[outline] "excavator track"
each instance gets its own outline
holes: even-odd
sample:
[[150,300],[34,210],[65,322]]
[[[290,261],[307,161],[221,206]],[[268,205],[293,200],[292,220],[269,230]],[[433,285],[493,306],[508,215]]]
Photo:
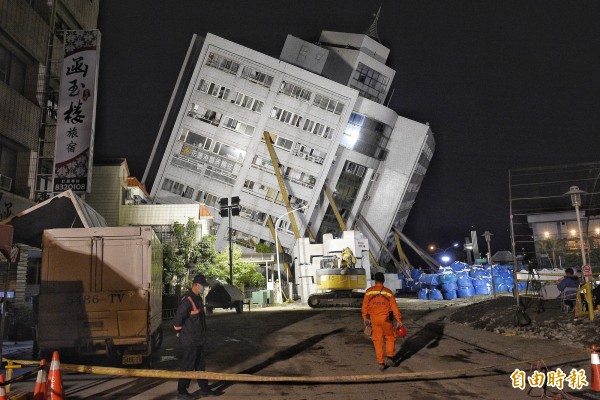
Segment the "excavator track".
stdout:
[[364,292],[352,291],[329,291],[331,292],[315,293],[308,297],[308,305],[312,308],[325,308],[340,307],[361,308],[364,296]]

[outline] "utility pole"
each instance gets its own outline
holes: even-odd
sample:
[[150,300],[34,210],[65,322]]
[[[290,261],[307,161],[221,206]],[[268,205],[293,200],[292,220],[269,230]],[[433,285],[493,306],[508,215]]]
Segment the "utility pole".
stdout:
[[229,239],[229,259],[230,273],[229,284],[233,286],[233,254],[232,239],[232,235],[231,216],[238,216],[240,212],[239,199],[238,195],[231,197],[231,203],[229,203],[229,198],[221,198],[219,202],[220,206],[220,217],[228,217]]

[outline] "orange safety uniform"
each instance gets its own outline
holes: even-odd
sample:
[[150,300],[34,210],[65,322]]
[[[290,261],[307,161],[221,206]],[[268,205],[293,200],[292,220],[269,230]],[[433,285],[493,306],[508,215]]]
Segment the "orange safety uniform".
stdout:
[[400,327],[401,323],[401,314],[396,303],[394,294],[380,282],[376,282],[375,286],[371,287],[366,290],[362,305],[362,316],[364,321],[370,318],[372,329],[372,338],[375,350],[377,362],[380,364],[384,364],[384,336],[385,338],[385,355],[392,358],[395,352],[395,339],[393,322],[389,318],[389,312],[392,311],[395,319]]

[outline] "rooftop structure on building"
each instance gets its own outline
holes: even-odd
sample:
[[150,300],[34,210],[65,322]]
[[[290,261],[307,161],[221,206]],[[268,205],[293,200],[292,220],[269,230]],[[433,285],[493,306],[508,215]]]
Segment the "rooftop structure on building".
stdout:
[[108,226],[134,226],[145,225],[152,226],[160,239],[164,243],[170,242],[172,235],[172,227],[174,223],[187,224],[190,219],[197,224],[197,239],[200,240],[205,235],[211,233],[213,217],[204,204],[195,203],[159,204],[154,204],[148,194],[144,185],[136,178],[131,176],[126,160],[122,158],[112,159],[94,159],[92,190],[86,196],[86,202],[105,218]]
[[[368,35],[323,31],[317,44],[288,35],[279,60],[209,33],[205,38],[193,37],[142,181],[150,188],[150,194],[156,203],[201,203],[219,209],[219,199],[240,196],[241,216],[231,218],[233,240],[252,251],[252,246],[261,242],[273,244],[277,239],[287,251],[292,248],[297,235],[319,238],[325,233],[341,236],[340,218],[347,227],[361,230],[377,253],[385,246],[394,248],[393,228],[402,231],[434,152],[435,143],[430,126],[403,117],[384,105],[389,96],[395,71],[385,64],[390,50]],[[215,213],[217,246],[226,246],[229,222]],[[367,230],[362,221],[367,221],[371,228]],[[273,144],[272,153],[265,139]]]

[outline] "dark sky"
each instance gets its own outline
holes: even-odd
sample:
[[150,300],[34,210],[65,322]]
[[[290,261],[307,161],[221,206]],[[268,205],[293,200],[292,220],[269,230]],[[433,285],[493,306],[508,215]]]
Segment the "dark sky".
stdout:
[[467,237],[471,229],[492,231],[492,251],[510,248],[509,192],[508,183],[509,169],[593,161],[600,159],[600,25],[597,21],[600,5],[598,1],[463,0],[459,1],[339,0],[168,1],[158,0],[101,0],[99,26],[102,35],[95,157],[127,157],[132,175],[141,178],[192,35],[211,33],[277,58],[288,33],[309,41],[317,41],[321,30],[364,33],[373,20],[373,14],[382,3],[378,32],[382,42],[391,52],[387,65],[396,70],[390,107],[404,117],[431,124],[437,148],[404,232],[423,247],[431,243],[444,248]]

